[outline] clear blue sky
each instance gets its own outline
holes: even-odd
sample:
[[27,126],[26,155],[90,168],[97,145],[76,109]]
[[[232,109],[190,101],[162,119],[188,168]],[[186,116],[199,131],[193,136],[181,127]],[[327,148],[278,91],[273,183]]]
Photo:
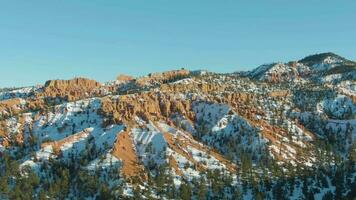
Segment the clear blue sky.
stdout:
[[313,53],[332,51],[350,59],[356,60],[356,0],[300,0],[296,1],[276,0],[251,1],[243,0],[217,0],[213,1],[207,0],[129,0],[125,1],[115,0],[96,1],[92,0],[51,0],[35,1],[2,0],[0,4],[0,87],[32,85],[50,79],[66,79],[76,76],[83,76],[102,81],[113,79],[120,73],[140,75],[155,71],[160,71],[184,67],[191,69],[206,69],[219,72],[227,72],[251,69],[261,64],[276,61],[296,60]]

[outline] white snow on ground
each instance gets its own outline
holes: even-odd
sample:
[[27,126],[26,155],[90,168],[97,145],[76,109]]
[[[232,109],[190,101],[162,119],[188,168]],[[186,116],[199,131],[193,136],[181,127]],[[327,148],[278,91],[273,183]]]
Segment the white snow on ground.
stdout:
[[352,141],[356,140],[356,119],[351,119],[353,120],[328,120],[326,126],[326,128],[331,130],[332,132],[336,133],[340,133],[345,134],[348,127],[351,131],[351,141]]
[[210,126],[217,124],[217,122],[221,120],[223,117],[229,113],[230,109],[228,105],[214,103],[202,102],[201,103],[197,103],[193,105],[193,109],[196,114],[196,117],[197,121],[204,120],[208,122],[209,122]]
[[344,81],[340,82],[337,86],[340,92],[347,95],[356,95],[356,82],[354,81]]
[[196,178],[200,177],[199,172],[198,170],[194,170],[193,167],[194,164],[190,161],[188,160],[183,156],[175,152],[168,148],[167,151],[169,155],[173,156],[173,157],[176,161],[180,170],[181,170],[183,174],[188,180],[193,180],[191,179]]
[[195,127],[194,129],[194,124],[185,118],[178,114],[176,114],[172,119],[174,120],[177,125],[178,126],[182,128],[184,130],[193,134],[193,136],[196,132]]
[[121,132],[124,128],[124,125],[112,125],[110,126],[105,128],[95,127],[91,134],[94,138],[95,144],[97,147],[98,148],[103,150],[104,149],[112,147],[116,139],[117,134]]
[[302,128],[298,127],[296,123],[292,121],[288,120],[286,121],[287,127],[287,128],[292,135],[292,142],[298,144],[298,146],[302,147],[303,149],[305,146],[306,145],[302,142],[308,142],[313,141],[312,135],[311,137],[306,131],[305,132]]
[[40,165],[36,163],[32,160],[26,160],[26,161],[20,164],[20,168],[21,172],[24,168],[25,167],[30,167],[30,169],[32,169],[35,173],[39,173],[40,171]]
[[[112,147],[116,139],[117,133],[123,130],[124,126],[122,125],[113,125],[106,127],[102,127],[103,118],[97,114],[101,106],[100,100],[96,98],[81,100],[80,101],[65,103],[54,107],[52,111],[45,115],[40,116],[38,119],[34,120],[30,114],[25,114],[25,121],[29,122],[33,120],[34,122],[32,131],[32,135],[36,136],[40,144],[43,141],[63,141],[63,139],[70,137],[60,148],[61,152],[62,152],[61,159],[66,160],[71,155],[77,156],[85,149],[89,138],[92,138],[96,148],[100,153]],[[36,158],[39,160],[47,160],[51,157],[56,157],[50,144],[36,152]],[[15,119],[10,118],[8,125],[11,131],[16,131],[19,127]]]
[[225,169],[226,167],[225,165],[221,164],[219,160],[218,160],[212,156],[208,155],[204,152],[190,146],[187,147],[189,153],[194,157],[192,158],[198,162],[203,163],[207,168],[212,170],[215,169]]
[[10,118],[6,120],[7,130],[10,134],[17,133],[19,132],[19,129],[21,125],[22,124],[18,123],[17,118],[13,117]]
[[288,154],[286,154],[282,151],[280,147],[278,147],[275,145],[271,145],[270,144],[269,149],[273,150],[273,151],[281,156],[285,159],[288,160],[289,159],[287,155]]
[[279,77],[282,80],[286,80],[286,78],[292,78],[288,81],[304,82],[307,80],[301,79],[299,75],[307,74],[310,70],[309,67],[301,63],[295,63],[295,65],[291,65],[290,63],[273,63],[271,64],[266,64],[259,67],[249,73],[250,76],[262,81],[268,81],[272,80],[274,74],[275,75],[283,75]]
[[293,140],[292,142],[296,144],[297,145],[302,148],[306,148],[306,145],[300,140],[299,140],[294,136],[292,136]]
[[316,160],[315,157],[311,156],[307,158],[309,159],[303,164],[309,167],[312,167],[314,164]]
[[[123,130],[123,126],[113,125],[106,127],[102,127],[102,117],[97,114],[101,106],[100,100],[95,98],[62,104],[49,109],[49,113],[36,117],[34,113],[24,113],[25,124],[34,121],[33,133],[40,142],[47,140],[62,140],[83,130],[87,133],[70,141],[59,147],[63,154],[61,159],[66,159],[70,155],[76,155],[85,150],[88,142],[95,145],[100,151],[100,156],[93,160],[85,167],[89,170],[106,169],[120,165],[121,161],[111,155],[110,151],[118,133]],[[185,132],[181,131],[162,122],[155,124],[146,122],[138,118],[136,120],[139,127],[131,129],[136,152],[145,165],[152,159],[156,164],[168,163],[168,156],[172,156],[177,162],[179,168],[187,178],[199,177],[199,171],[193,166],[196,161],[201,163],[209,169],[219,169],[227,168],[211,155],[192,146],[181,149],[189,155],[189,160],[186,155],[175,152],[169,146],[164,137],[166,133],[170,134],[175,138],[179,136],[185,140],[192,139],[187,135],[196,133],[199,127],[194,127],[193,123],[176,113],[173,118],[174,124]],[[243,117],[233,113],[227,105],[205,102],[193,103],[193,110],[196,114],[197,120],[202,120],[206,126],[205,135],[200,138],[205,142],[211,143],[221,140],[223,141],[220,147],[223,148],[225,144],[223,140],[228,141],[234,137],[238,137],[241,147],[254,151],[266,143],[261,139],[258,131],[254,130],[250,123]],[[291,134],[291,138],[275,133],[278,140],[277,144],[282,145],[283,149],[280,155],[293,164],[299,146],[304,148],[310,145],[306,142],[314,140],[307,130],[297,122],[287,120],[288,130]],[[348,112],[355,113],[355,106],[347,94],[355,95],[355,84],[348,82],[342,82],[336,87],[344,94],[331,99],[325,99],[317,105],[317,110],[321,115],[327,111],[337,118],[341,118]],[[353,127],[352,140],[356,139],[356,119],[343,120],[330,118],[324,120],[326,128],[334,132],[345,132],[348,126]],[[28,166],[35,169],[41,164],[35,160],[43,161],[55,156],[51,144],[35,152],[35,157],[24,161],[20,166]],[[270,69],[270,72],[296,72],[285,64],[278,64],[273,66],[263,67],[259,70]],[[267,99],[264,103],[269,104],[270,108],[288,110],[292,109],[294,105],[280,105],[281,102],[272,102]],[[11,132],[18,132],[20,127],[17,119],[9,118],[6,124]],[[266,109],[267,116],[261,115],[256,116],[257,120],[274,119],[273,111]],[[309,159],[303,159],[305,165],[312,166],[316,159],[310,155]],[[319,199],[328,191],[332,191],[332,188],[327,188],[316,194],[315,199]],[[188,78],[170,84],[187,84],[196,81]],[[178,99],[187,99],[190,95],[177,93],[171,96]],[[244,91],[256,92],[260,88],[253,88],[253,82]],[[279,153],[280,149],[277,145],[271,145],[268,149]],[[302,119],[313,117],[311,113],[300,113]],[[300,188],[295,188],[295,199],[300,198]],[[178,185],[182,182],[177,174],[174,183]],[[245,198],[252,198],[251,192],[248,188]],[[324,64],[332,64],[336,62],[325,59]],[[317,70],[329,69],[324,66],[316,66]],[[257,109],[264,110],[263,104],[259,104]],[[228,76],[219,76],[221,80],[227,80]],[[297,66],[301,71],[304,66]],[[199,98],[198,94],[194,94],[201,100],[206,97]],[[21,100],[22,106],[27,102]],[[4,147],[0,145],[0,152]],[[131,194],[129,189],[124,190]],[[191,157],[195,162],[190,162]],[[164,134],[159,129],[163,130]]]
[[312,66],[313,70],[318,71],[323,71],[328,70],[336,66],[336,65],[341,63],[343,61],[334,57],[329,56],[327,57],[320,63],[315,64]]
[[[111,147],[115,141],[116,135],[119,132],[123,129],[123,125],[113,125],[102,128],[103,118],[97,113],[101,106],[100,99],[93,98],[89,99],[66,103],[56,106],[53,112],[49,112],[48,116],[44,115],[34,122],[33,129],[33,134],[41,141],[45,140],[56,141],[61,140],[75,133],[85,130],[87,130],[94,139],[97,148],[103,150],[106,148]],[[71,152],[75,152],[79,153],[80,151],[84,150],[89,134],[86,134],[87,137],[83,137],[71,144],[69,143],[62,147],[63,155],[67,155]]]
[[110,153],[107,153],[101,157],[98,158],[90,162],[86,167],[88,170],[93,171],[97,170],[98,169],[105,170],[110,168],[117,167],[121,164],[121,161],[114,156]]
[[172,83],[170,84],[188,84],[194,82],[196,82],[191,78],[184,78],[186,79],[179,80]]
[[[169,148],[167,143],[163,135],[159,130],[163,130],[166,134],[170,134],[174,137],[177,137],[179,135],[181,139],[191,141],[189,140],[193,140],[183,132],[162,122],[157,123],[158,128],[152,123],[150,122],[145,124],[141,124],[142,128],[136,128],[132,129],[133,137],[138,155],[145,165],[150,165],[149,161],[152,161],[158,165],[163,164],[168,162],[168,158],[171,156],[176,160],[178,167],[183,174],[185,178],[191,179],[195,177],[199,177],[200,172],[196,169],[193,162],[189,160],[184,156],[176,152]],[[180,149],[185,152],[195,161],[212,170],[215,169],[223,169],[227,167],[221,163],[214,157],[208,154],[189,145],[188,144],[187,148]],[[181,181],[181,176],[180,178],[177,174],[174,180],[176,185],[179,185]],[[201,145],[200,143],[196,143],[197,145]]]
[[258,67],[249,73],[252,77],[253,76],[259,75],[265,72],[272,67],[272,64],[264,64],[266,65],[262,65]]
[[25,98],[29,96],[30,94],[31,93],[40,88],[36,86],[37,87],[28,87],[17,89],[12,90],[3,92],[0,92],[0,101],[5,100],[11,99],[14,98]]
[[353,115],[351,114],[356,114],[356,106],[349,97],[348,97],[344,95],[338,95],[336,98],[332,99],[324,99],[321,103],[322,109],[323,107],[324,112],[329,113],[334,117],[338,117],[340,118],[344,116],[346,114]]
[[102,123],[102,118],[97,113],[98,109],[100,108],[101,104],[100,100],[93,98],[94,99],[83,100],[74,102],[66,103],[59,105],[54,108],[54,112],[49,112],[48,115],[44,115],[34,122],[33,129],[34,134],[41,140],[46,139],[56,140],[60,140],[70,135],[69,133],[78,132],[88,127],[96,126],[100,127]]
[[61,151],[65,152],[66,151],[72,148],[73,148],[73,147],[76,143],[80,143],[81,141],[86,140],[89,135],[90,135],[91,131],[84,131],[84,134],[81,133],[83,132],[73,135],[75,137],[73,141],[67,142],[60,147]]
[[322,78],[321,81],[324,83],[333,82],[337,80],[341,80],[343,76],[343,74],[330,74],[332,75],[328,75]]
[[[253,127],[250,123],[240,116],[232,112],[228,105],[214,103],[204,102],[201,102],[194,104],[193,109],[196,114],[197,121],[204,125],[204,132],[200,132],[203,141],[214,147],[222,152],[227,151],[225,143],[221,141],[228,140],[235,140],[239,141],[237,147],[253,153],[258,159],[258,155],[259,150],[263,149],[267,141],[262,138],[257,129]],[[238,159],[237,157],[234,159]]]
[[284,145],[291,154],[294,155],[297,153],[295,149],[290,146],[291,145],[284,144]]
[[36,152],[36,159],[42,161],[42,160],[44,161],[49,160],[50,157],[53,158],[55,157],[53,153],[53,149],[51,145],[49,145],[45,146],[46,147],[40,149],[40,150]]
[[150,143],[152,144],[154,149],[157,151],[161,151],[167,146],[162,133],[156,132],[150,132],[142,131],[141,133],[139,129],[134,129],[133,131],[135,139],[136,140],[145,145],[149,144]]
[[157,164],[162,164],[166,162],[166,153],[165,151],[167,147],[167,143],[164,138],[162,133],[151,124],[147,124],[147,128],[146,129],[142,128],[135,128],[132,130],[134,142],[136,147],[136,150],[139,156],[143,161],[146,165],[149,161],[153,161]]
[[65,160],[69,158],[70,155],[78,156],[82,151],[86,150],[86,146],[88,142],[89,136],[92,137],[95,144],[97,150],[102,151],[109,149],[112,147],[116,139],[117,134],[121,131],[123,130],[123,126],[120,126],[116,125],[118,126],[113,126],[105,129],[105,130],[102,129],[97,127],[84,130],[85,134],[81,135],[81,137],[77,137],[73,140],[69,142],[64,143],[60,148],[62,155],[61,159]]

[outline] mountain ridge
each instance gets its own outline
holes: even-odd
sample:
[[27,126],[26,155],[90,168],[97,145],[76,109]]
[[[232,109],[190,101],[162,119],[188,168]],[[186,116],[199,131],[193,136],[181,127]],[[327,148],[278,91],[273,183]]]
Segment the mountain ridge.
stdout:
[[[308,56],[300,61],[267,65],[245,73],[219,73],[181,69],[134,78],[122,75],[116,80],[104,83],[84,78],[77,78],[70,80],[48,80],[45,85],[0,92],[0,157],[3,161],[1,175],[6,182],[0,185],[4,191],[21,187],[20,183],[10,185],[9,169],[3,165],[11,164],[15,166],[16,180],[27,180],[26,176],[36,177],[37,183],[33,185],[32,198],[37,198],[43,193],[51,198],[72,198],[76,197],[97,199],[105,194],[115,198],[130,198],[177,199],[182,194],[196,199],[202,191],[203,198],[251,199],[263,194],[265,198],[277,198],[280,194],[286,198],[297,199],[312,195],[316,198],[329,196],[347,198],[355,195],[356,159],[356,94],[355,71],[350,63],[351,70],[338,71],[337,75],[324,73],[329,70],[352,62],[330,53]],[[294,179],[293,189],[282,186],[290,179]],[[305,181],[307,175],[316,171],[318,175]],[[11,197],[12,193],[0,193],[0,197]],[[256,182],[267,181],[270,187]],[[59,183],[67,186],[61,189],[57,188]],[[286,194],[281,194],[276,190],[284,190]],[[326,179],[327,184],[321,184]],[[339,175],[340,170],[345,173]]]

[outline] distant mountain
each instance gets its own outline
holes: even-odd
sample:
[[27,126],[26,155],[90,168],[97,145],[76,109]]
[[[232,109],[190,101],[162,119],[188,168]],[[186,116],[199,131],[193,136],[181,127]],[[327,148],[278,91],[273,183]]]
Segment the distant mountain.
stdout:
[[83,77],[70,80],[50,80],[39,86],[0,90],[0,199],[314,199],[353,199],[356,195],[356,71],[354,62],[332,53],[324,53],[305,57],[301,60],[263,65],[249,72],[220,74],[202,70],[194,71],[183,69],[151,74],[143,77],[118,76],[117,80],[101,83]]
[[342,57],[331,52],[326,52],[328,53],[323,53],[311,55],[299,60],[299,62],[309,66],[320,65],[318,64],[328,62],[331,63],[336,63],[347,62],[348,60]]
[[333,53],[320,53],[322,54],[317,54],[306,57],[298,61],[292,61],[288,63],[276,63],[263,65],[246,74],[251,78],[262,81],[274,82],[278,82],[295,81],[295,82],[306,81],[339,82],[343,80],[352,80],[356,79],[356,63],[352,61],[346,59]]

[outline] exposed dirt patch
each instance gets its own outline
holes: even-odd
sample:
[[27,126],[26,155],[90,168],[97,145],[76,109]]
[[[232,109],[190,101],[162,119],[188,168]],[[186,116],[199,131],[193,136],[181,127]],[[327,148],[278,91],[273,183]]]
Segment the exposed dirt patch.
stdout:
[[134,177],[138,177],[146,179],[146,174],[145,174],[143,165],[141,164],[140,163],[136,153],[132,139],[130,133],[130,131],[124,131],[126,132],[118,133],[118,134],[116,142],[112,151],[112,153],[116,158],[120,159],[123,163],[122,171],[123,175],[127,178]]

